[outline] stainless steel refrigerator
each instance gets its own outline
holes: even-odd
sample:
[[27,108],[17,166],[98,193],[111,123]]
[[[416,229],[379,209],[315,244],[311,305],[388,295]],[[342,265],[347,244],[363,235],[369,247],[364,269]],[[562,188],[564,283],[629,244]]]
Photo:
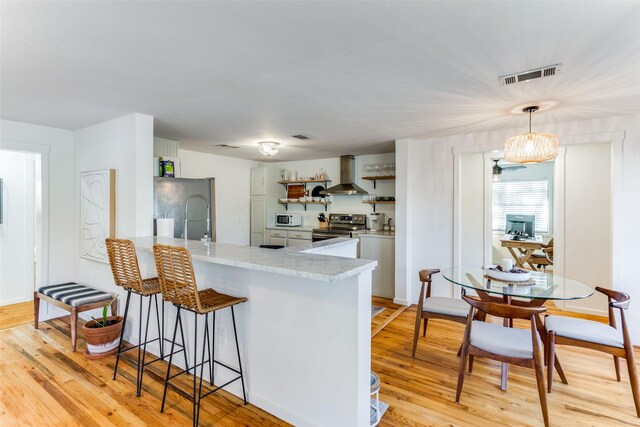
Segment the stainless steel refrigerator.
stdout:
[[[198,179],[154,177],[154,235],[157,235],[156,218],[174,218],[174,238],[184,238],[185,220],[187,220],[188,239],[199,240],[207,233],[213,242],[216,238],[215,209],[215,178]],[[188,217],[185,216],[188,211]]]

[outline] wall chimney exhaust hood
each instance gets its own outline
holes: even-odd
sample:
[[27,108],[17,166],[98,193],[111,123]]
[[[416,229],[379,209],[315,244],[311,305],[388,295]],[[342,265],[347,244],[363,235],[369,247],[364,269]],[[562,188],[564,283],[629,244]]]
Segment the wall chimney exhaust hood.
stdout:
[[321,195],[357,195],[368,194],[368,192],[355,184],[355,157],[352,155],[344,155],[340,157],[340,184],[326,189],[320,192]]

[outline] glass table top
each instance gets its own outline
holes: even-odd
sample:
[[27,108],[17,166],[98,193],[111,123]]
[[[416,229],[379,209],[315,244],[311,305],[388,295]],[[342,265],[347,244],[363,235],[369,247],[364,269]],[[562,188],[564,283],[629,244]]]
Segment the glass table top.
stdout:
[[587,298],[594,293],[594,289],[586,284],[578,281],[549,273],[537,272],[532,272],[531,278],[536,281],[536,285],[517,285],[486,278],[484,269],[480,267],[457,267],[448,269],[442,271],[443,277],[447,280],[455,284],[466,288],[473,289],[496,295],[501,295],[535,299],[560,300],[567,300]]

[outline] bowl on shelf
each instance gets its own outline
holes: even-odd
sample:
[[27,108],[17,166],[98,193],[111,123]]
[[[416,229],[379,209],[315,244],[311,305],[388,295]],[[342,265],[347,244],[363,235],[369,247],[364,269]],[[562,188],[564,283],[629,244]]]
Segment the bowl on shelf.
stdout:
[[289,199],[285,198],[281,198],[278,200],[282,203],[288,203]]
[[287,199],[289,203],[297,202],[299,200],[296,198],[291,198]]
[[298,201],[302,203],[306,202],[306,197],[304,196],[300,197],[299,197]]
[[322,198],[320,197],[313,197],[313,201],[316,202],[321,202]]

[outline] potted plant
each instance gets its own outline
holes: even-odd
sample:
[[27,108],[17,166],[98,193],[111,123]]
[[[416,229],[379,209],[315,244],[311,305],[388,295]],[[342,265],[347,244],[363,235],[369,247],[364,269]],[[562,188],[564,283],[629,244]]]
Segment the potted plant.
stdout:
[[107,310],[111,304],[117,297],[116,295],[113,299],[108,301],[103,308],[102,314],[102,318],[98,319],[92,317],[93,320],[86,322],[82,327],[87,344],[87,350],[84,355],[91,358],[100,358],[115,354],[118,350],[119,340],[123,324],[123,316],[107,316]]

